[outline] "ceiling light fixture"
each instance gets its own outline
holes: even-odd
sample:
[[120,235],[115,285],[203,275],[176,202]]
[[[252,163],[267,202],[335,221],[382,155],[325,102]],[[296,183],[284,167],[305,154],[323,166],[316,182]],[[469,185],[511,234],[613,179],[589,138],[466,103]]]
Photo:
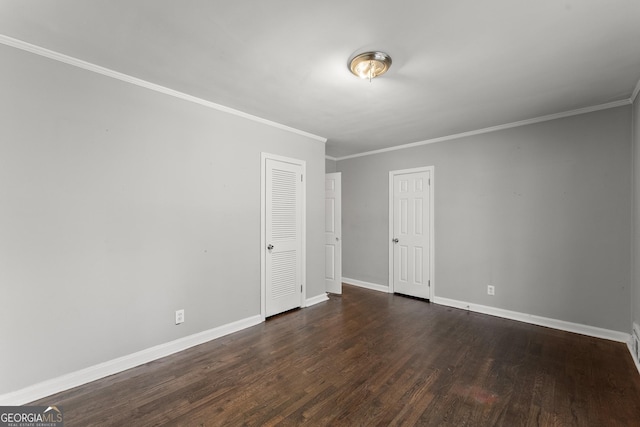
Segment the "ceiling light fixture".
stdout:
[[383,74],[388,70],[392,63],[391,57],[385,53],[377,51],[373,52],[368,52],[362,53],[356,56],[349,61],[349,70],[355,75],[363,79],[367,79],[371,82],[372,79]]

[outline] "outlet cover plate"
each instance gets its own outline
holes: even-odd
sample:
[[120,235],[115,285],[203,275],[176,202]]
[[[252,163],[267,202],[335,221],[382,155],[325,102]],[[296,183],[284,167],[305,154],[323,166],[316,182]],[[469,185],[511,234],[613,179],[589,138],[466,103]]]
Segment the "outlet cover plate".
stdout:
[[185,318],[184,309],[180,309],[182,310],[177,310],[175,313],[175,324],[177,325],[183,323]]

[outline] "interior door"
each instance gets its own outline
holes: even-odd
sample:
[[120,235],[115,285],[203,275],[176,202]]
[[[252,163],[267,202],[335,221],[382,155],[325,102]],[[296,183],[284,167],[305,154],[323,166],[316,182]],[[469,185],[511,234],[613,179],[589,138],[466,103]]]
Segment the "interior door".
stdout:
[[302,224],[303,220],[302,199],[302,165],[267,157],[265,167],[265,241],[266,245],[265,260],[265,316],[269,316],[302,306]]
[[394,292],[422,298],[430,298],[430,175],[430,171],[421,171],[417,172],[399,173],[393,175],[393,207],[392,211],[393,231],[393,286]]
[[338,294],[342,294],[342,288],[341,235],[341,173],[330,173],[325,175],[325,287],[327,292]]

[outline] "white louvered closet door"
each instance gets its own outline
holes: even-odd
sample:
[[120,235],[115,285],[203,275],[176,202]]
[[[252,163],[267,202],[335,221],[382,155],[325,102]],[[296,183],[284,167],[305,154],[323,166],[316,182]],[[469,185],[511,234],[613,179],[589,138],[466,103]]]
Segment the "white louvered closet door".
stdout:
[[266,316],[271,316],[298,307],[302,306],[302,262],[301,258],[302,250],[302,166],[272,159],[266,159],[266,222],[265,227],[267,248],[265,264],[266,270]]

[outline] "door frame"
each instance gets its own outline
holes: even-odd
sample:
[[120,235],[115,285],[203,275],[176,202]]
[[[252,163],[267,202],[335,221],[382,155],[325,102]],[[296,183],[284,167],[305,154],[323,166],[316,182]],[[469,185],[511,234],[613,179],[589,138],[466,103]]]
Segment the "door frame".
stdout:
[[301,278],[302,284],[301,307],[306,307],[306,220],[307,216],[306,207],[306,161],[268,153],[261,152],[261,176],[260,180],[261,190],[261,202],[260,249],[261,265],[260,269],[261,291],[261,295],[260,314],[262,321],[266,321],[266,255],[267,257],[266,240],[266,164],[267,160],[274,160],[293,164],[301,166],[302,174],[301,202],[302,206],[301,243]]
[[393,214],[394,210],[394,177],[403,174],[421,172],[429,172],[430,183],[429,186],[429,258],[429,300],[432,301],[435,296],[435,249],[434,220],[434,210],[435,168],[433,165],[422,167],[390,171],[389,172],[389,237],[388,241],[389,247],[389,270],[388,287],[390,293],[394,293],[394,247],[393,241],[394,235],[393,228],[394,218]]
[[[333,172],[331,173],[325,173],[325,183],[326,185],[326,180],[329,175],[337,176],[339,181],[340,185],[337,191],[340,196],[340,214],[338,220],[338,224],[336,227],[338,230],[338,240],[336,245],[339,257],[334,256],[334,268],[335,266],[335,258],[338,258],[339,260],[338,264],[339,268],[335,268],[337,278],[337,281],[340,287],[340,294],[342,294],[342,189],[341,180],[342,176],[341,172]],[[325,291],[329,292],[326,288],[326,275],[325,278]],[[326,270],[326,264],[327,260],[325,255],[325,272]],[[326,200],[326,187],[325,189],[325,202]],[[326,244],[326,234],[325,236],[325,246]],[[325,222],[326,220],[326,212],[325,214]],[[325,230],[326,233],[326,227]]]

